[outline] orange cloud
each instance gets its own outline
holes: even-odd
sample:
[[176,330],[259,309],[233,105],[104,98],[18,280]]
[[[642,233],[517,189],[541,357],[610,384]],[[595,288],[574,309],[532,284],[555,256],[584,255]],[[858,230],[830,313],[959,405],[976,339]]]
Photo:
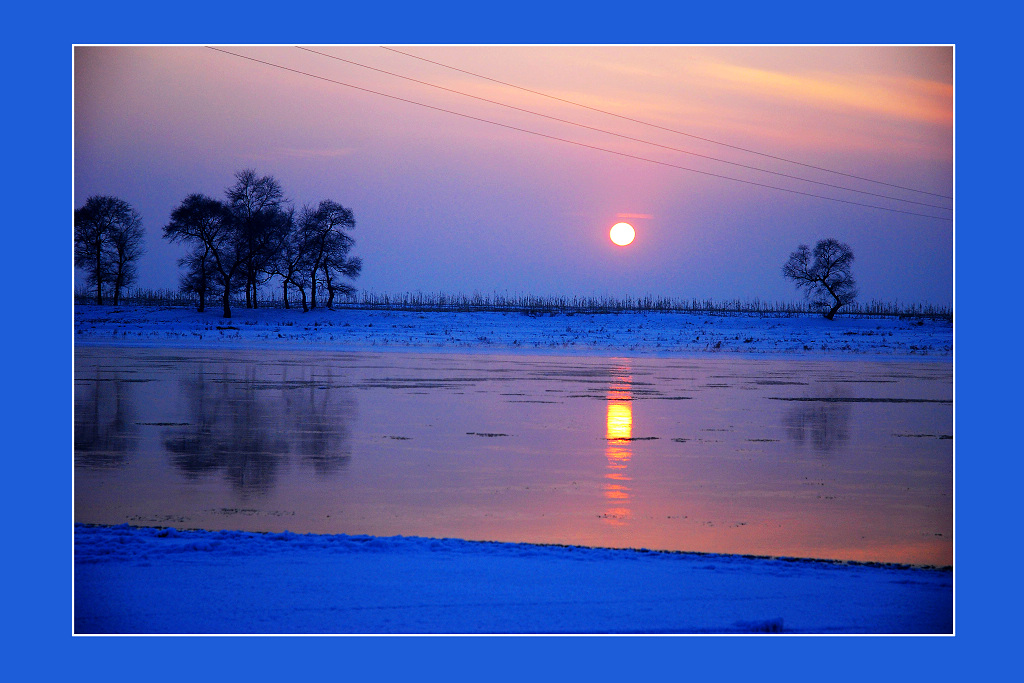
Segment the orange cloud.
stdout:
[[702,75],[712,78],[720,85],[732,90],[754,91],[780,99],[789,99],[829,108],[854,109],[898,118],[931,123],[952,123],[953,85],[917,78],[888,76],[875,74],[841,75],[819,73],[795,74],[717,62],[704,62],[697,69]]

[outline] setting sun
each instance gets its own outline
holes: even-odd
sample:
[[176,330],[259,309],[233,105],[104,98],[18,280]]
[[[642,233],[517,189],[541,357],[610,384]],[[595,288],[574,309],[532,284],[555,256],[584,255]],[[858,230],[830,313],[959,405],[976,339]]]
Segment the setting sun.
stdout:
[[610,237],[613,243],[620,246],[626,246],[633,242],[635,235],[635,230],[629,223],[621,222],[614,225],[610,231]]

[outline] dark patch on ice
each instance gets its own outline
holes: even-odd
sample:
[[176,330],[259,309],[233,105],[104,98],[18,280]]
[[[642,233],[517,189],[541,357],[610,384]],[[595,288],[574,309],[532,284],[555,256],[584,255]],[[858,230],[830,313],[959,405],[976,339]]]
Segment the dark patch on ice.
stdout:
[[504,433],[487,433],[471,432],[467,432],[466,435],[475,435],[483,437],[507,437],[511,435]]
[[804,402],[847,403],[929,403],[952,404],[952,400],[940,399],[893,398],[869,398],[847,397],[768,397],[773,400]]
[[619,442],[638,441],[657,440],[660,438],[652,435],[647,437],[619,437],[607,438],[607,442]]
[[89,380],[81,379],[75,380],[80,383],[85,384],[93,382],[103,382],[126,383],[149,383],[147,382],[157,381],[153,379],[134,379],[114,377],[112,378],[100,377]]
[[897,380],[891,379],[882,380],[866,379],[862,380],[854,379],[830,379],[829,382],[840,383],[897,383]]
[[638,397],[635,397],[639,400],[690,400],[693,398],[690,396],[642,396]]

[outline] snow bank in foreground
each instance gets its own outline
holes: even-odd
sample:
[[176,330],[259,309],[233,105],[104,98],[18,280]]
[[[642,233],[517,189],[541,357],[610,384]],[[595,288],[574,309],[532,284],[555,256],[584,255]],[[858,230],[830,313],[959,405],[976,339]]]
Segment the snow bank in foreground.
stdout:
[[842,318],[830,322],[819,316],[767,317],[749,314],[723,315],[680,313],[559,314],[532,317],[521,313],[376,311],[372,310],[317,310],[305,314],[299,309],[235,309],[231,319],[224,319],[215,307],[201,314],[192,309],[163,307],[120,307],[75,305],[75,343],[119,343],[167,346],[305,346],[357,351],[390,349],[476,351],[492,353],[527,352],[603,355],[669,355],[693,353],[746,353],[837,358],[853,355],[905,359],[952,358],[953,330],[951,321],[883,318]]
[[75,525],[75,633],[849,633],[952,633],[953,617],[952,572],[887,565],[873,566],[812,561],[397,537],[277,534]]

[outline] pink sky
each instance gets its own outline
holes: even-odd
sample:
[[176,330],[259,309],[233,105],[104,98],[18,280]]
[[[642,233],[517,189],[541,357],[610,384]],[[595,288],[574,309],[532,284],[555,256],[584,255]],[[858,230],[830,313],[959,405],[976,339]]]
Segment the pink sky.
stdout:
[[[141,264],[141,287],[176,288],[180,249],[164,244],[160,232],[175,206],[192,191],[219,197],[243,167],[276,176],[295,205],[333,199],[355,210],[355,253],[365,261],[358,287],[378,292],[405,291],[660,296],[732,299],[797,300],[799,294],[780,275],[781,265],[796,245],[834,236],[852,246],[861,299],[952,304],[953,257],[952,200],[830,174],[699,140],[694,136],[940,195],[953,195],[953,51],[952,47],[394,46],[410,54],[690,135],[686,136],[532,94],[373,46],[310,47],[326,54],[553,117],[655,143],[661,148],[454,94],[289,46],[222,48],[311,75],[303,75],[200,47],[76,47],[75,51],[75,205],[94,194],[113,194],[130,202],[143,216],[149,250]],[[764,184],[934,216],[928,218],[818,199],[718,178],[629,156]],[[939,207],[910,204],[779,177],[676,151],[665,147]],[[312,75],[580,144],[569,144],[321,80]],[[630,247],[614,247],[607,237],[611,225],[627,218],[638,235]]]

